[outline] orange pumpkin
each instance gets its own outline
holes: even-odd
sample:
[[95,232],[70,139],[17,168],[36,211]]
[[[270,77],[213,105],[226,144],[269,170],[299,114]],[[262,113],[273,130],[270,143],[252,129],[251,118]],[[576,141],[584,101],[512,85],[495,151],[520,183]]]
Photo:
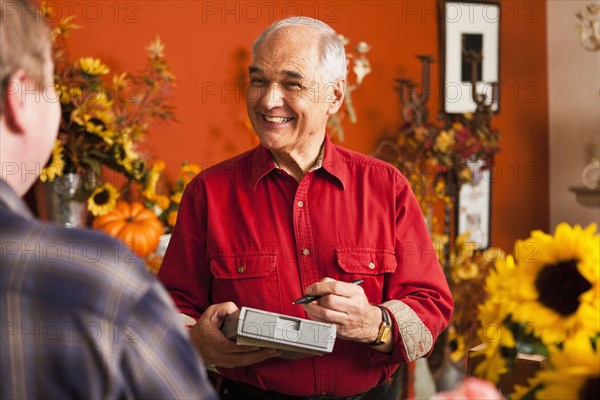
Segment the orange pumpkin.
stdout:
[[155,251],[159,242],[159,238],[163,233],[163,226],[156,216],[153,211],[145,207],[139,202],[134,202],[130,203],[123,201],[119,201],[111,212],[105,214],[94,219],[92,224],[93,228],[101,230],[123,241],[137,254],[142,257],[149,255]]

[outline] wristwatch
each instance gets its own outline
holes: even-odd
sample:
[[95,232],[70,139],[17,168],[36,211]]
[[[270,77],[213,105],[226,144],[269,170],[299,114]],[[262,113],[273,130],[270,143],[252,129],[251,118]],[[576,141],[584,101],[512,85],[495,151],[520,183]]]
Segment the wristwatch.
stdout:
[[382,314],[382,321],[379,327],[378,335],[374,342],[373,342],[368,345],[372,346],[378,346],[386,343],[389,339],[391,331],[391,321],[386,309],[382,306],[376,305],[381,310]]

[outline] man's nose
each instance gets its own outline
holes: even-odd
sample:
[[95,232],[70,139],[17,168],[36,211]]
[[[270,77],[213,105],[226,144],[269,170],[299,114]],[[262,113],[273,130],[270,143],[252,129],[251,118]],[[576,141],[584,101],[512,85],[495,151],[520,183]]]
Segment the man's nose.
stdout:
[[283,106],[283,102],[285,94],[282,86],[277,83],[273,83],[267,87],[263,94],[261,101],[266,109],[270,109]]

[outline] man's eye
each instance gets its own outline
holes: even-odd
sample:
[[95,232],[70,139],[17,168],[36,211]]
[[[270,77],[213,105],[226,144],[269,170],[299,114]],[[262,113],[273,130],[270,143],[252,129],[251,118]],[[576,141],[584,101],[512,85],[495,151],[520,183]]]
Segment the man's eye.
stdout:
[[250,79],[250,83],[252,86],[256,86],[258,87],[263,86],[267,83],[266,82],[264,79],[258,78],[252,78]]
[[287,82],[283,85],[285,85],[286,89],[293,90],[299,90],[303,88],[303,87],[300,83],[296,82]]

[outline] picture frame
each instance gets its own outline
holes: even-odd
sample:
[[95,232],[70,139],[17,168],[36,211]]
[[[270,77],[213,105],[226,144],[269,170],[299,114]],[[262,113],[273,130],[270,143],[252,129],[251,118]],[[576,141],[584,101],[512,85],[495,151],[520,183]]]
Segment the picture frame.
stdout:
[[486,168],[482,160],[469,163],[469,167],[472,172],[473,178],[471,182],[463,184],[459,190],[456,207],[456,236],[469,232],[469,238],[467,241],[471,243],[476,243],[475,250],[484,250],[491,246],[491,216],[492,182],[490,170]]
[[477,96],[485,94],[488,104],[494,95],[496,95],[491,108],[494,113],[499,112],[499,91],[494,92],[492,82],[500,83],[500,65],[499,61],[500,39],[500,4],[494,1],[450,0],[443,0],[441,5],[440,42],[441,106],[443,111],[447,114],[462,114],[475,111],[477,106],[473,95],[471,63],[466,53],[470,52],[483,56],[476,64],[477,73],[475,89]]

